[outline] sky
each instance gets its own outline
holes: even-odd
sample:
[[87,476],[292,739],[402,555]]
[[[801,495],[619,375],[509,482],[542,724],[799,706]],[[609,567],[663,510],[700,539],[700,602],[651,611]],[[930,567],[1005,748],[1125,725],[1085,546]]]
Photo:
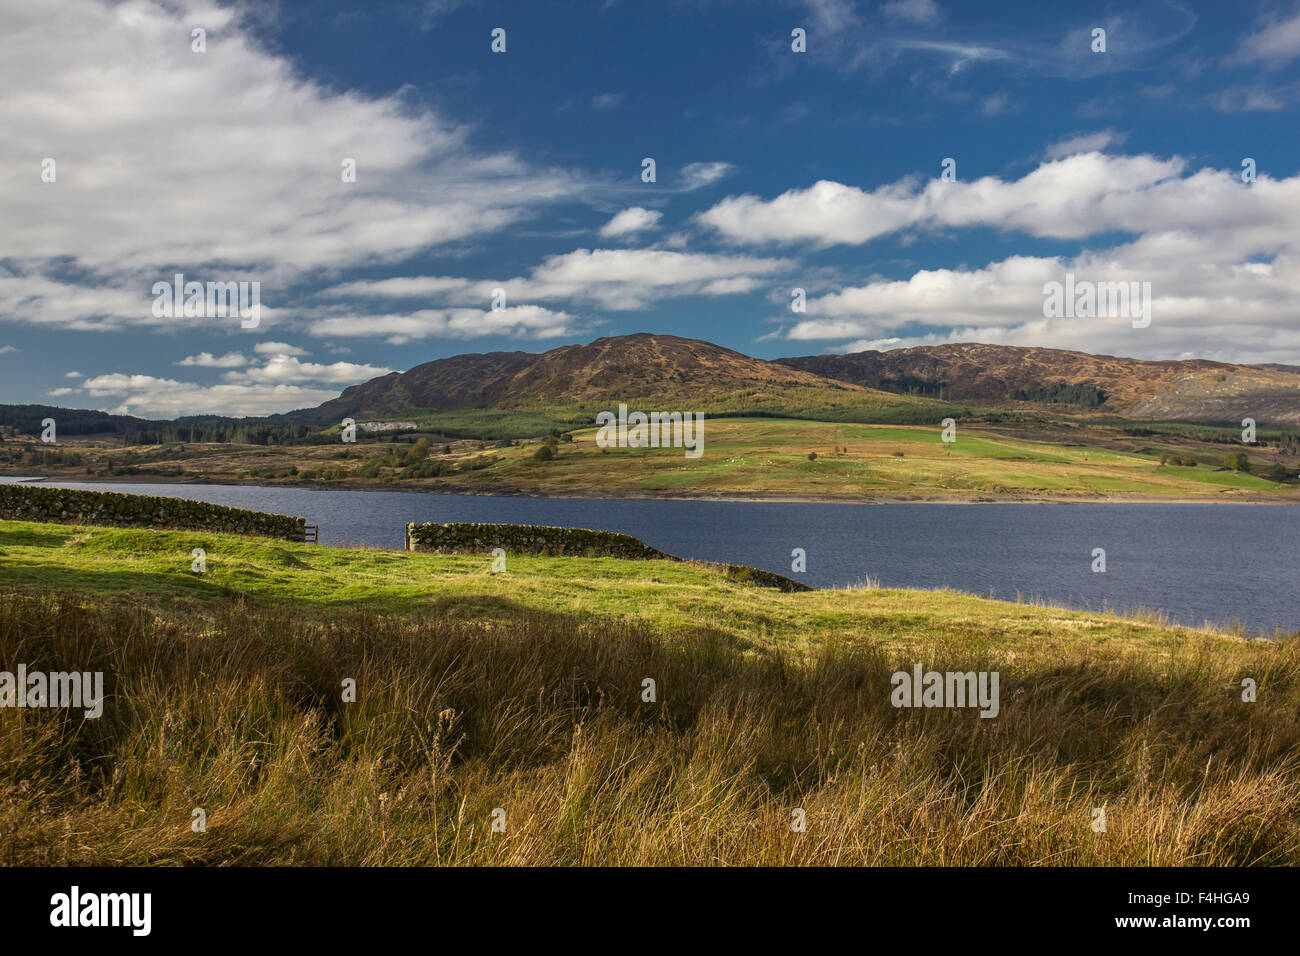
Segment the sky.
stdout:
[[[317,405],[353,383],[460,352],[535,351],[640,331],[698,337],[762,358],[973,341],[1131,356],[1300,364],[1300,4],[957,2],[934,0],[615,0],[212,3],[208,0],[0,0],[0,402],[50,404],[159,418],[193,414],[260,415]],[[1070,276],[1077,282],[1150,284],[1149,324],[1119,314],[1047,316],[1045,288]],[[258,291],[258,317],[162,310],[156,285],[245,281]]]

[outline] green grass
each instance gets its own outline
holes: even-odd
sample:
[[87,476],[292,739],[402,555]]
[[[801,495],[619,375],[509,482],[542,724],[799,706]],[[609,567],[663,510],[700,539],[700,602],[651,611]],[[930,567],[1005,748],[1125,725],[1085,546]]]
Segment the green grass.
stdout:
[[[0,522],[0,666],[104,671],[108,698],[98,721],[62,709],[0,709],[0,862],[14,864],[996,865],[1237,865],[1300,864],[1300,637],[1264,641],[1170,626],[1151,616],[1122,617],[992,601],[950,592],[861,589],[788,594],[736,582],[712,567],[682,563],[508,556],[506,573],[491,574],[488,557],[352,550],[230,536]],[[999,672],[1002,710],[994,720],[956,709],[897,709],[890,705],[890,674],[919,662],[932,669]],[[207,549],[209,573],[190,573],[190,549]],[[1244,676],[1259,681],[1257,702],[1240,700]],[[790,831],[792,808],[806,811],[807,832]],[[1107,832],[1091,831],[1095,807],[1106,807]],[[190,829],[193,808],[208,814],[205,833]],[[504,834],[489,827],[495,810],[506,813]],[[356,702],[343,700],[344,680],[356,681]],[[656,700],[642,700],[645,679],[656,681]]]
[[735,418],[706,421],[703,456],[688,460],[680,449],[601,449],[595,445],[595,429],[576,431],[573,443],[561,443],[554,461],[534,462],[530,446],[496,450],[497,462],[473,474],[475,487],[564,494],[586,491],[620,495],[659,493],[846,498],[883,497],[963,499],[983,495],[1011,497],[1077,497],[1216,498],[1245,492],[1282,500],[1298,500],[1297,488],[1207,466],[1197,468],[1161,467],[1153,456],[1117,450],[1009,437],[973,427],[959,427],[957,441],[945,446],[938,427],[862,425],[777,419]]
[[[172,464],[138,464],[167,458],[168,450],[126,451],[86,450],[86,467],[55,469],[59,477],[78,478],[107,469],[119,475],[130,459],[145,479],[159,469],[199,480],[309,481],[332,487],[390,486],[431,491],[584,496],[716,496],[856,500],[1099,499],[1300,501],[1300,482],[1272,482],[1249,473],[1219,470],[1225,447],[1175,446],[1127,436],[1115,426],[1041,420],[1004,427],[924,398],[871,411],[871,423],[833,420],[833,406],[802,409],[821,418],[781,417],[783,405],[756,410],[752,402],[780,399],[786,392],[716,397],[704,425],[703,455],[688,459],[681,448],[598,448],[595,427],[581,427],[598,409],[579,405],[534,410],[454,412],[416,418],[423,427],[458,434],[493,434],[504,447],[478,442],[434,442],[420,462],[408,459],[414,442],[370,439],[356,445],[232,446],[178,450]],[[550,461],[536,460],[537,443],[520,438],[550,429],[568,433]],[[818,402],[855,401],[870,409],[880,396],[821,389]],[[1293,469],[1294,463],[1273,449],[1251,451],[1255,471],[1278,463]],[[957,441],[948,445],[941,440],[941,418],[957,417]],[[1201,461],[1199,468],[1158,464],[1161,452]],[[883,424],[875,411],[898,413],[899,424]],[[731,404],[747,413],[725,415]]]

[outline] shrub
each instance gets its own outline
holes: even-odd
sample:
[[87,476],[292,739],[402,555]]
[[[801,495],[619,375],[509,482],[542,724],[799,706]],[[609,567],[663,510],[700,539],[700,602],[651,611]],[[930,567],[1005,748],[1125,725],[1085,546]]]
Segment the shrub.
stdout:
[[540,461],[549,461],[555,458],[555,452],[553,446],[543,443],[538,448],[533,455],[534,459]]

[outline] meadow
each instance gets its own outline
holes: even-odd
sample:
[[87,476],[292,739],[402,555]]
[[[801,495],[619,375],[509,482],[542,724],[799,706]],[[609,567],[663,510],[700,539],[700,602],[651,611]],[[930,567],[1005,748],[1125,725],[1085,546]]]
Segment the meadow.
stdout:
[[[248,537],[0,522],[0,666],[104,671],[109,698],[98,721],[60,709],[0,709],[0,860],[10,864],[480,864],[1247,865],[1300,863],[1300,635],[1264,642],[1160,621],[992,601],[956,593],[859,588],[793,594],[754,586],[694,563],[510,556],[499,574],[484,557],[338,549]],[[985,720],[972,710],[891,706],[890,674],[924,668],[1001,674],[1000,715]],[[208,552],[207,572],[191,571],[193,547]],[[1257,682],[1257,700],[1242,700],[1243,678]],[[194,810],[204,810],[206,829],[193,829]]]
[[1160,464],[1158,447],[1146,452],[1078,443],[1034,440],[984,429],[959,428],[956,442],[944,444],[939,427],[907,425],[871,425],[780,419],[708,419],[704,429],[704,455],[688,460],[680,449],[598,448],[594,430],[575,431],[572,442],[559,443],[553,460],[538,463],[533,456],[536,444],[491,450],[491,464],[473,471],[475,484],[546,493],[728,495],[757,497],[943,499],[1063,497],[1084,500],[1102,498],[1216,498],[1245,494],[1297,501],[1297,486],[1280,484],[1246,472],[1221,469],[1224,452],[1202,453],[1198,465]]
[[192,443],[127,448],[87,445],[69,453],[76,466],[26,464],[14,444],[16,473],[74,478],[171,479],[222,482],[290,483],[332,487],[390,487],[414,490],[578,496],[788,498],[827,500],[1203,500],[1300,501],[1300,483],[1263,478],[1257,472],[1282,463],[1293,470],[1294,462],[1273,447],[1249,449],[1251,471],[1227,469],[1224,459],[1241,445],[1159,434],[1131,437],[1112,427],[1059,424],[1037,430],[959,425],[955,442],[944,444],[938,425],[873,424],[748,416],[706,420],[702,456],[691,459],[679,448],[598,448],[595,428],[579,428],[551,441],[551,458],[539,460],[539,440],[417,442],[414,437],[327,444],[268,446]]

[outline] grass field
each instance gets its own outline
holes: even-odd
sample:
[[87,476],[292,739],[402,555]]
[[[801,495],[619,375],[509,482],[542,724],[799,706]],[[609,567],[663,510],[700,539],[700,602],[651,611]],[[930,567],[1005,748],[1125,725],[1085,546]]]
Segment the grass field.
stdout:
[[[692,460],[679,448],[598,448],[595,428],[577,430],[555,446],[554,460],[537,461],[538,441],[458,442],[430,445],[428,455],[416,464],[405,458],[415,446],[408,442],[281,446],[195,444],[129,449],[86,447],[83,467],[27,468],[16,473],[78,478],[102,477],[110,464],[116,477],[303,483],[327,487],[370,487],[576,496],[777,497],[840,500],[905,500],[1166,499],[1300,501],[1300,483],[1275,481],[1221,467],[1226,454],[1242,446],[1124,436],[1116,428],[1054,426],[1033,437],[1021,430],[959,425],[955,443],[943,443],[938,425],[874,425],[761,417],[713,418],[704,423],[704,454]],[[1256,470],[1282,462],[1275,449],[1250,449]],[[1161,452],[1200,462],[1195,466],[1159,464]]]
[[1165,497],[1220,497],[1250,493],[1300,500],[1300,489],[1239,472],[1215,470],[1220,461],[1195,467],[1161,466],[1154,455],[1009,437],[980,429],[959,429],[957,440],[946,446],[937,427],[864,425],[772,419],[718,419],[705,423],[705,454],[688,460],[680,449],[598,449],[594,429],[575,433],[573,443],[561,443],[555,460],[538,463],[530,457],[536,445],[492,451],[496,464],[474,472],[474,481],[484,485],[499,484],[524,490],[574,494],[589,489],[611,494],[655,493],[756,495],[760,496],[940,498],[1064,496],[1084,498],[1104,496]]
[[[104,671],[109,699],[98,721],[68,710],[0,709],[0,859],[7,863],[638,864],[1300,864],[1300,638],[1258,641],[1159,622],[990,601],[955,593],[860,589],[789,594],[738,583],[709,568],[685,563],[510,556],[499,575],[484,557],[345,550],[245,537],[0,522],[0,666]],[[892,707],[889,675],[918,663],[929,669],[999,672],[1002,707],[992,720],[962,709]],[[208,573],[191,572],[192,548],[206,548]],[[1258,701],[1241,701],[1242,678],[1258,681]],[[342,701],[343,680],[356,680],[356,702]],[[194,808],[206,812],[206,832],[191,829]],[[793,810],[804,810],[806,831],[791,831]],[[656,701],[643,700],[645,679],[656,681]],[[1106,831],[1092,827],[1104,807]]]

